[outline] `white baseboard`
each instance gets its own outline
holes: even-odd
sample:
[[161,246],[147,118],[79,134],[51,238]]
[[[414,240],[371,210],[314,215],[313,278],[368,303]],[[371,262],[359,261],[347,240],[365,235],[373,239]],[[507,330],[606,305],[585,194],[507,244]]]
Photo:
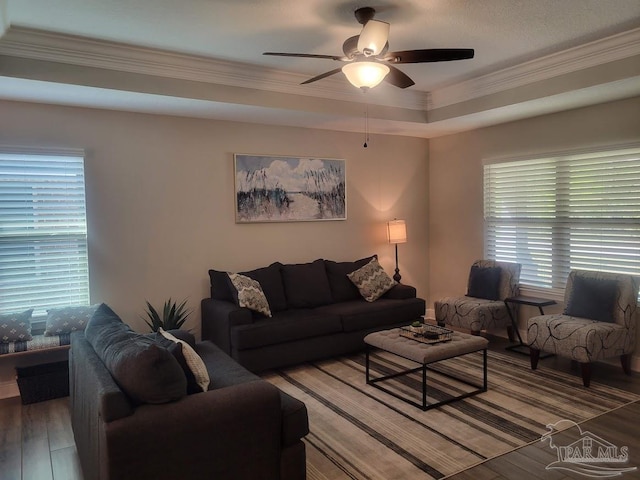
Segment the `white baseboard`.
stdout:
[[0,399],[15,397],[20,395],[17,383],[14,379],[14,381],[4,382],[0,383]]

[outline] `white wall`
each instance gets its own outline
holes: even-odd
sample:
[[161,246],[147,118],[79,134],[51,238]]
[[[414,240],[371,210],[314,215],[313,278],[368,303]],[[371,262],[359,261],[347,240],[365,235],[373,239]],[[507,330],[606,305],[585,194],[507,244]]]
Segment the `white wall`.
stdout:
[[[429,285],[428,302],[431,306],[438,298],[465,293],[470,263],[483,256],[483,160],[491,157],[516,156],[545,152],[640,141],[640,97],[614,102],[529,119],[429,140]],[[636,370],[640,367],[640,353],[636,353],[634,360]],[[527,309],[523,309],[523,317],[527,316]],[[556,310],[562,309],[562,305],[557,305]]]
[[[0,102],[0,144],[74,147],[86,149],[85,173],[88,216],[91,302],[106,302],[139,332],[148,327],[137,317],[143,313],[146,299],[158,306],[167,298],[187,299],[194,312],[187,325],[198,335],[200,330],[199,300],[209,295],[208,268],[236,271],[264,266],[276,260],[286,263],[311,261],[318,258],[351,261],[377,252],[386,271],[394,273],[394,249],[386,241],[385,221],[398,217],[407,220],[409,242],[398,246],[403,283],[414,285],[423,298],[428,291],[427,238],[427,140],[403,137],[372,136],[367,149],[362,148],[363,135],[296,128],[290,128],[12,102]],[[234,212],[233,153],[243,153],[346,158],[348,220],[337,221],[263,224],[235,224]],[[0,382],[11,376],[12,364],[0,358]]]

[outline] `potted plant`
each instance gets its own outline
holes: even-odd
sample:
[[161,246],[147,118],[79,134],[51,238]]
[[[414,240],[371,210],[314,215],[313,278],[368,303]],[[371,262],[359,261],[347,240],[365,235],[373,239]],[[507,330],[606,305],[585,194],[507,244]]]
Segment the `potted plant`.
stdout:
[[187,299],[182,302],[179,305],[170,298],[164,302],[162,310],[162,316],[147,300],[146,303],[147,307],[146,314],[148,318],[141,317],[155,333],[160,327],[164,330],[180,329],[192,312],[186,308]]

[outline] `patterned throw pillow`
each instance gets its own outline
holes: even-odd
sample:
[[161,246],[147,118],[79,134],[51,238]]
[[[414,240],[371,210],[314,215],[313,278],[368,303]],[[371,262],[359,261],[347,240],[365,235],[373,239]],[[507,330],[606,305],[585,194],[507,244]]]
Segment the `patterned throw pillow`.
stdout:
[[234,297],[238,306],[249,308],[249,309],[263,314],[268,317],[272,316],[268,302],[259,282],[243,275],[232,273],[227,274],[234,290]]
[[46,328],[44,334],[46,336],[53,336],[70,333],[73,331],[83,331],[99,305],[93,305],[91,306],[77,306],[58,308],[54,308],[47,310]]
[[31,322],[30,322],[33,309],[30,309],[20,313],[8,314],[0,315],[0,343],[7,343],[19,341],[27,341],[32,340],[31,329]]
[[384,270],[378,262],[377,258],[373,257],[366,265],[355,271],[347,275],[357,288],[364,299],[369,302],[374,302],[398,283],[388,276]]
[[194,349],[186,342],[177,338],[161,328],[158,330],[162,336],[174,342],[182,344],[182,353],[186,362],[194,376],[197,384],[206,392],[210,383],[210,378],[206,366],[203,361]]

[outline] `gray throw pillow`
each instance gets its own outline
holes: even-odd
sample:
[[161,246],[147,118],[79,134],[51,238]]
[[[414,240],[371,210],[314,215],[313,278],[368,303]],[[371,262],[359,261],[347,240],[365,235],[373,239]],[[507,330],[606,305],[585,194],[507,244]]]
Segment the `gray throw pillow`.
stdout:
[[357,288],[364,299],[369,302],[374,302],[398,283],[387,275],[375,256],[365,265],[359,269],[347,275]]
[[17,313],[0,315],[0,343],[6,343],[32,340],[31,329],[31,318],[33,309],[30,309],[23,312]]
[[68,334],[74,331],[83,331],[91,318],[97,309],[98,305],[90,306],[75,306],[58,308],[54,308],[47,310],[46,328],[44,334],[46,336],[54,336],[64,334]]

